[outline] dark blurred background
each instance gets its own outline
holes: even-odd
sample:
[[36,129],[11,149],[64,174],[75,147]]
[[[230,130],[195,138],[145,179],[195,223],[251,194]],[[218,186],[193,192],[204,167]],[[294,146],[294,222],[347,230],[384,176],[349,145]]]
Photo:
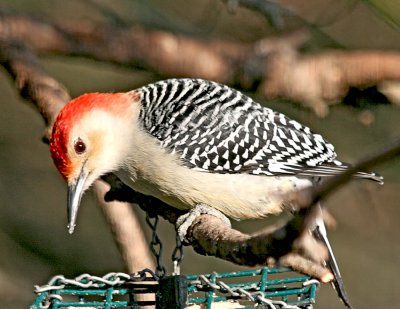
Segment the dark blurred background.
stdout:
[[[3,70],[0,77],[0,308],[24,308],[34,300],[33,285],[46,283],[51,276],[58,274],[73,277],[83,273],[102,275],[111,271],[125,271],[123,264],[101,212],[92,201],[92,194],[86,194],[80,213],[78,229],[70,236],[66,228],[66,186],[51,162],[47,145],[41,142],[44,125],[39,114],[20,98],[8,74]],[[385,176],[385,186],[359,181],[346,186],[328,199],[325,203],[337,220],[337,228],[330,232],[330,238],[338,259],[349,295],[355,308],[400,308],[399,282],[400,234],[400,160],[376,167],[376,171]],[[213,37],[245,42],[250,42],[271,34],[279,35],[262,16],[245,9],[237,8],[229,12],[224,1],[183,1],[85,0],[53,1],[0,0],[0,12],[29,14],[36,17],[55,20],[63,18],[86,19],[103,22],[115,15],[127,24],[139,24],[154,28],[204,37]],[[286,0],[280,2],[295,11],[297,17],[286,20],[285,27],[292,30],[308,25],[321,34],[309,42],[309,48],[317,50],[334,47],[355,48],[400,49],[400,34],[398,30],[400,11],[400,4],[396,1],[341,1],[319,0],[298,2]],[[340,160],[355,162],[370,152],[381,147],[400,135],[400,109],[388,104],[375,104],[365,97],[361,108],[341,104],[331,108],[329,117],[320,120],[310,111],[290,102],[276,100],[268,102],[253,92],[248,94],[264,104],[306,124],[335,144]],[[47,72],[65,85],[74,97],[86,92],[97,91],[127,91],[161,78],[148,71],[118,66],[83,58],[49,56],[40,60]],[[211,257],[199,256],[187,247],[182,273],[206,273],[246,269]],[[322,286],[317,295],[317,308],[342,308],[331,286]],[[174,235],[173,226],[162,221],[160,233],[167,244],[166,262],[170,270],[169,254],[172,250]],[[234,223],[235,227],[248,232],[266,224],[260,221]],[[357,119],[363,108],[374,114],[374,122],[366,127]],[[143,213],[138,211],[143,220]]]

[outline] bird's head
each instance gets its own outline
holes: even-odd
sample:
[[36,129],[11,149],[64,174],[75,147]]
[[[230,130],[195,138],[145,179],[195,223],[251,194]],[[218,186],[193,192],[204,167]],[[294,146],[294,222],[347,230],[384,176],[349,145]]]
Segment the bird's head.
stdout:
[[53,127],[50,149],[53,160],[57,168],[68,184],[68,220],[69,234],[74,231],[77,213],[82,195],[100,176],[118,169],[123,163],[123,159],[127,154],[129,142],[132,123],[136,112],[140,95],[136,91],[125,93],[92,93],[83,95],[69,102],[59,114]]

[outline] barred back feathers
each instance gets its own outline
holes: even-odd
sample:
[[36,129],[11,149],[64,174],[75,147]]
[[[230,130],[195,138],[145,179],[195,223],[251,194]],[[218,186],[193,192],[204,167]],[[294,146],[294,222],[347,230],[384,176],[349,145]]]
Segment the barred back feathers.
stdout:
[[[197,79],[170,79],[145,86],[137,90],[141,95],[141,108],[139,117],[145,130],[159,140],[161,146],[177,154],[186,166],[204,171],[222,173],[245,173],[257,175],[295,175],[309,177],[317,177],[335,175],[347,169],[348,165],[337,160],[333,145],[326,141],[321,135],[312,133],[310,129],[282,114],[260,105],[247,96],[229,87],[213,82]],[[368,173],[358,173],[359,177],[381,181],[381,177]]]

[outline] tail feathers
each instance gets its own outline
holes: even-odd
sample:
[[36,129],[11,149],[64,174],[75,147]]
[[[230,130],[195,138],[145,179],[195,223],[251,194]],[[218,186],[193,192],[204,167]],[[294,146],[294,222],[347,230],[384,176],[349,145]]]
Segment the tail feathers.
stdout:
[[[303,176],[316,177],[314,176],[320,177],[335,176],[343,173],[351,167],[351,165],[337,160],[330,162],[325,162],[319,165],[313,167],[309,167],[305,168],[298,172],[298,175]],[[371,172],[358,172],[354,174],[355,179],[356,178],[366,179],[375,181],[383,185],[383,177],[378,174]]]
[[320,207],[320,213],[316,219],[315,226],[313,233],[314,237],[323,243],[326,247],[328,251],[328,260],[325,262],[327,267],[329,268],[334,276],[334,281],[333,279],[332,284],[338,296],[342,301],[347,308],[353,309],[352,305],[351,305],[345,289],[343,280],[331,246],[329,241],[327,237],[326,229],[323,221],[322,214],[322,210]]
[[361,172],[357,172],[354,176],[357,178],[366,179],[372,180],[377,182],[382,185],[384,184],[383,177],[378,174],[374,173]]

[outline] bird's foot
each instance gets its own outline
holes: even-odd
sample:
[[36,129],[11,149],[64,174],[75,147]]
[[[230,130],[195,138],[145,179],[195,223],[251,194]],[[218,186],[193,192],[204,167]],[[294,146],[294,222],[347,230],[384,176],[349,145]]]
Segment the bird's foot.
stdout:
[[231,227],[230,220],[226,216],[216,209],[205,204],[198,204],[188,212],[186,214],[182,215],[177,219],[176,224],[176,228],[178,235],[182,242],[187,242],[187,232],[190,227],[197,218],[201,215],[206,214],[214,216],[222,220],[227,226]]

